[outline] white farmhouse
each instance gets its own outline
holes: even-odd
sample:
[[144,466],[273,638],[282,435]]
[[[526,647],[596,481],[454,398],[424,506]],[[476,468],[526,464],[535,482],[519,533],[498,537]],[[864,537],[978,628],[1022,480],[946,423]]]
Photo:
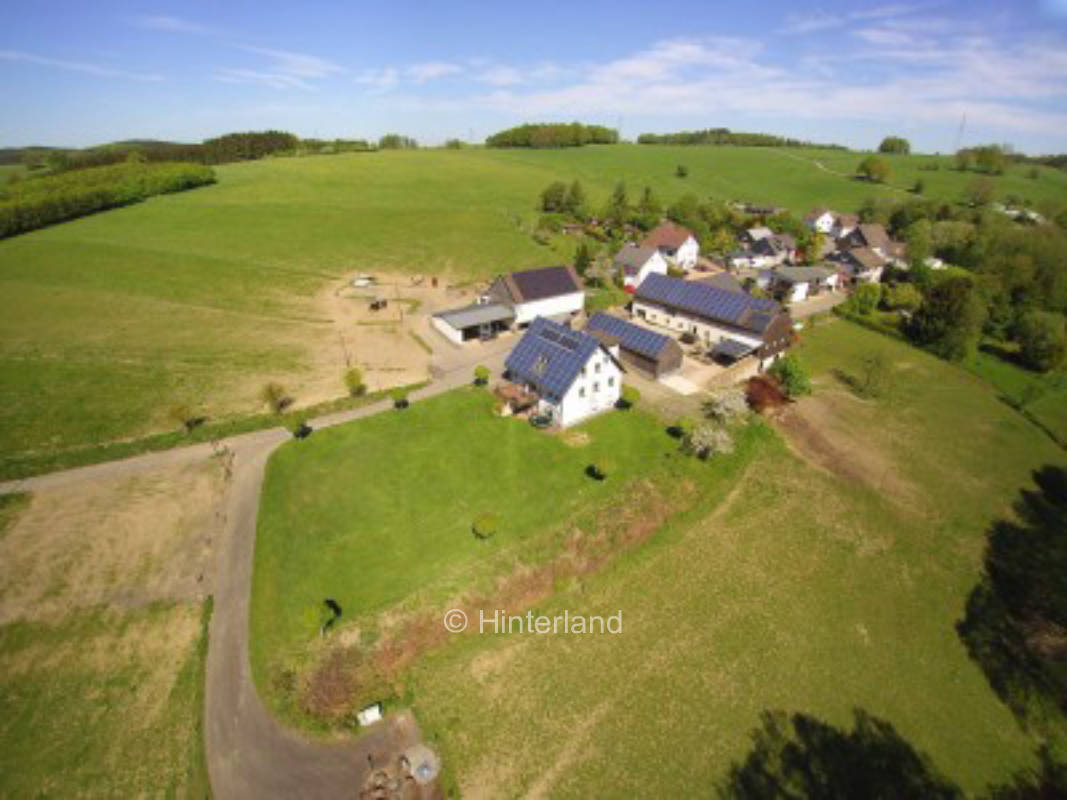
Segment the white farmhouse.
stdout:
[[818,207],[805,216],[805,222],[810,229],[825,234],[831,234],[837,220],[837,215],[829,209]]
[[573,330],[547,319],[539,317],[534,319],[505,361],[505,377],[525,391],[536,395],[537,413],[550,415],[554,424],[563,427],[574,425],[596,414],[613,408],[620,397],[623,371],[617,356],[588,333]]
[[649,246],[637,246],[633,244],[627,244],[619,251],[614,260],[614,266],[622,272],[625,290],[633,292],[647,276],[652,273],[667,274],[668,268],[668,263],[658,248]]
[[644,247],[656,247],[669,262],[685,270],[690,270],[696,267],[699,253],[699,243],[691,232],[687,229],[670,222],[665,222],[650,232],[640,244]]
[[511,307],[514,313],[513,325],[523,328],[537,317],[562,318],[575,315],[584,308],[585,297],[581,279],[571,266],[552,266],[515,272],[498,277],[489,287],[485,300]]

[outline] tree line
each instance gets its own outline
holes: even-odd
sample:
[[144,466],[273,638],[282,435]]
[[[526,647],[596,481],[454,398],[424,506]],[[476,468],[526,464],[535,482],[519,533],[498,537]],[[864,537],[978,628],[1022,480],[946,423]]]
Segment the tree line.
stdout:
[[618,130],[596,125],[589,125],[574,123],[532,124],[524,124],[490,135],[485,142],[487,147],[506,148],[514,147],[531,148],[557,148],[582,146],[588,144],[613,144],[619,141]]
[[154,195],[181,191],[216,182],[214,170],[208,165],[184,163],[147,163],[136,157],[123,163],[58,173],[9,183],[0,191],[0,238],[10,236],[111,208],[132,204]]
[[761,147],[807,147],[828,149],[847,149],[840,145],[813,143],[786,137],[762,133],[734,132],[726,128],[711,128],[709,129],[662,134],[646,133],[640,134],[637,139],[638,144],[742,146]]

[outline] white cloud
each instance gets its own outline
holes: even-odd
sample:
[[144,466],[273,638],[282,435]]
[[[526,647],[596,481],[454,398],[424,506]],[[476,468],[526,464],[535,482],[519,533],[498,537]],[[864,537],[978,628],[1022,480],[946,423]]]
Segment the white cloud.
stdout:
[[405,75],[416,84],[423,84],[430,81],[462,73],[464,68],[457,64],[438,61],[432,61],[410,65],[405,70]]
[[218,31],[207,26],[172,16],[164,15],[146,15],[138,17],[133,20],[134,25],[141,28],[166,32],[199,35],[215,35]]
[[273,72],[236,68],[218,70],[214,76],[216,80],[227,83],[255,85],[278,89],[293,89],[312,90],[314,87],[306,81],[296,76]]
[[519,85],[525,81],[521,73],[517,68],[499,65],[495,65],[489,67],[478,74],[477,79],[479,82],[498,87]]
[[396,68],[390,67],[380,69],[373,69],[365,70],[357,75],[354,80],[358,84],[364,85],[369,87],[373,93],[382,93],[391,89],[397,85],[400,77],[399,72]]
[[243,46],[244,50],[268,57],[273,63],[270,71],[285,75],[303,79],[319,79],[344,72],[343,68],[329,61],[319,57],[303,53],[250,46]]
[[0,60],[33,64],[93,75],[100,77],[119,78],[140,81],[160,81],[164,78],[156,73],[135,72],[108,67],[93,63],[72,61],[36,55],[20,51],[10,50],[0,50]]

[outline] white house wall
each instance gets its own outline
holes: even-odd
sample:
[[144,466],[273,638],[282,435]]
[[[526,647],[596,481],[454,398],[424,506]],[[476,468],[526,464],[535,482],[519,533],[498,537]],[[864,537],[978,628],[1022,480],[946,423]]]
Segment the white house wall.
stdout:
[[734,339],[758,347],[763,345],[763,339],[754,334],[725,326],[719,326],[701,318],[681,312],[672,312],[660,306],[636,299],[633,304],[634,313],[639,316],[643,310],[645,320],[652,324],[682,333],[689,332],[708,345],[712,345],[724,339]]
[[636,289],[649,275],[654,273],[666,275],[668,270],[668,264],[662,254],[656,251],[641,268],[635,276],[627,276],[624,281],[626,286]]
[[574,313],[580,311],[584,308],[585,295],[583,291],[520,304],[514,306],[516,325],[525,325],[538,316],[542,316],[550,318],[560,315]]
[[598,349],[590,358],[581,374],[574,382],[563,398],[557,409],[557,420],[561,426],[566,427],[576,424],[596,414],[613,408],[621,395],[622,373],[616,364],[603,349]]
[[432,316],[431,323],[435,329],[449,340],[456,344],[463,344],[462,331],[454,327],[440,317]]
[[699,245],[694,237],[690,236],[676,251],[675,260],[678,266],[688,270],[696,267],[699,253]]

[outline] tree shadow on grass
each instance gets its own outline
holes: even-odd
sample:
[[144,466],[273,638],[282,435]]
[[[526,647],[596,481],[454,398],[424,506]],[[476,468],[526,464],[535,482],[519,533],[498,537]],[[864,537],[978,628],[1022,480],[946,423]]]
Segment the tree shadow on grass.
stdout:
[[995,692],[1006,703],[1024,727],[1043,727],[1050,717],[1060,717],[1067,711],[1067,469],[1047,465],[1033,474],[1039,490],[1024,490],[1014,507],[1018,520],[997,520],[989,531],[982,579],[969,595],[964,619],[957,624],[957,632],[973,659],[981,666]]
[[939,774],[928,758],[900,736],[891,724],[857,708],[854,712],[854,728],[850,731],[836,728],[809,715],[770,711],[761,714],[761,726],[754,731],[752,750],[744,761],[733,765],[724,781],[718,787],[718,797],[743,800],[768,800],[772,798],[907,798],[962,798],[963,794],[957,786]]

